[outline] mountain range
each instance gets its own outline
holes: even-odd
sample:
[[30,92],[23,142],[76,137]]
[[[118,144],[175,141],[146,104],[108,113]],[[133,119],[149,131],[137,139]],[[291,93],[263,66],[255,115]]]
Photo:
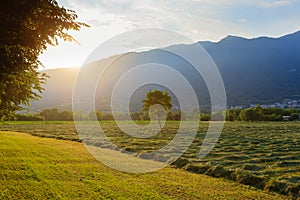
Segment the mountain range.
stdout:
[[[217,66],[223,79],[226,91],[227,99],[227,104],[232,106],[241,105],[270,103],[287,99],[300,99],[300,31],[277,38],[261,37],[249,39],[235,36],[228,36],[217,42],[202,41],[198,43],[206,50]],[[208,91],[202,77],[196,74],[188,62],[176,56],[165,51],[174,48],[192,55],[195,44],[178,44],[162,49],[156,49],[144,52],[134,52],[118,55],[118,59],[111,64],[111,69],[105,74],[102,84],[106,86],[98,89],[96,93],[97,104],[100,105],[99,109],[104,109],[103,106],[109,106],[109,99],[114,85],[121,76],[133,66],[153,62],[170,66],[186,77],[191,83],[201,105],[206,105],[210,103]],[[71,109],[72,95],[73,87],[80,68],[63,68],[57,69],[44,70],[50,77],[45,86],[45,90],[40,100],[32,102],[29,109],[33,111],[39,111],[45,108],[56,107],[60,109]],[[145,95],[148,90],[156,88],[163,89],[163,87],[155,85],[146,85],[137,90],[133,95],[132,100],[133,110],[141,109],[141,100]],[[102,67],[107,63],[116,58],[116,56],[90,63],[92,68]],[[140,79],[143,79],[148,74],[140,74]],[[166,78],[173,79],[166,74]]]

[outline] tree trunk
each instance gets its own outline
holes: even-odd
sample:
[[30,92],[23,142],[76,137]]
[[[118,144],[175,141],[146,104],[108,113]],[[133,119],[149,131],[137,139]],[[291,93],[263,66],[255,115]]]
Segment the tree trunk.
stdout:
[[161,126],[160,117],[158,116],[157,118],[159,125],[161,131],[163,131]]

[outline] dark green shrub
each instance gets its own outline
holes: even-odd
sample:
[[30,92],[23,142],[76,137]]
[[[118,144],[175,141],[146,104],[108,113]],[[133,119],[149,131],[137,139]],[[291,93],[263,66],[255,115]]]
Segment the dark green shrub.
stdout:
[[141,120],[141,116],[142,114],[138,112],[131,112],[130,115],[132,120]]
[[270,115],[264,115],[263,118],[264,121],[282,121],[283,119],[282,115],[272,114]]
[[19,121],[43,121],[46,119],[42,116],[41,116],[34,114],[17,114],[16,116],[16,120]]
[[292,113],[290,116],[290,120],[292,121],[299,120],[299,113]]
[[202,113],[201,111],[200,116],[200,120],[203,121],[210,121],[211,119],[211,115],[210,114]]
[[62,111],[60,111],[56,108],[52,108],[54,109],[45,109],[42,111],[41,111],[39,115],[44,117],[46,121],[73,121],[73,112],[71,111],[66,111],[68,110]]
[[101,119],[102,120],[114,120],[114,118],[112,114],[104,114]]
[[211,120],[216,121],[222,121],[226,119],[226,115],[225,117],[222,112],[215,112],[217,113],[212,113],[211,116]]
[[184,120],[185,119],[185,115],[181,112],[177,111],[179,112],[170,112],[167,117],[167,120],[173,120],[180,121],[182,116]]

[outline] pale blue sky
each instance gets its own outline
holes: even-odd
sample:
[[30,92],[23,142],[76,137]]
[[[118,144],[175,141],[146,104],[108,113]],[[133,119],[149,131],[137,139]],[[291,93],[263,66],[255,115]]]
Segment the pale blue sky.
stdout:
[[201,0],[127,0],[58,0],[59,4],[67,8],[75,10],[79,16],[79,20],[88,23],[92,27],[83,29],[79,32],[71,33],[81,44],[80,46],[74,43],[62,42],[58,47],[49,47],[47,51],[39,57],[47,69],[51,68],[80,66],[94,49],[103,42],[113,36],[126,31],[138,28],[153,27],[170,29],[179,32],[196,41],[210,40],[211,41],[217,41],[228,35],[235,35],[250,38],[264,36],[277,37],[300,30],[300,1],[297,0]]

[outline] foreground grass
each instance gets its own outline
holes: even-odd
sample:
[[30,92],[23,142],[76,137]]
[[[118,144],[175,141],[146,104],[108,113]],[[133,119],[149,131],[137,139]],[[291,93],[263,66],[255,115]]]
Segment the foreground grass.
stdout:
[[222,179],[218,179],[203,175],[192,174],[179,169],[167,168],[156,172],[144,174],[127,174],[113,170],[97,162],[86,150],[82,144],[76,142],[57,140],[46,138],[41,138],[22,133],[8,132],[0,132],[0,199],[44,199],[48,198],[53,199],[282,199],[287,198],[274,194],[269,194],[255,189]]
[[[215,177],[221,177],[268,191],[274,192],[299,198],[300,192],[300,122],[227,122],[217,143],[213,150],[203,159],[199,159],[198,154],[209,123],[205,122],[200,122],[197,136],[188,150],[173,164],[177,167],[191,172],[209,175]],[[112,121],[101,121],[100,124],[106,135],[119,149],[135,153],[141,158],[143,153],[152,152],[161,148],[167,144],[173,139],[177,132],[179,124],[179,121],[168,121],[164,127],[164,130],[152,137],[144,139],[132,137],[123,131]],[[73,122],[8,122],[0,125],[0,130],[25,132],[35,136],[48,137],[64,140],[80,141]],[[114,149],[112,146],[98,141],[87,141],[85,142],[97,147],[102,147],[106,149]],[[157,156],[146,158],[158,161],[166,159],[163,154]],[[191,132],[189,122],[183,122],[185,132]],[[95,130],[91,129],[84,132],[87,134],[93,133]],[[129,122],[123,121],[123,125],[127,126]],[[140,125],[148,122],[138,121]]]

